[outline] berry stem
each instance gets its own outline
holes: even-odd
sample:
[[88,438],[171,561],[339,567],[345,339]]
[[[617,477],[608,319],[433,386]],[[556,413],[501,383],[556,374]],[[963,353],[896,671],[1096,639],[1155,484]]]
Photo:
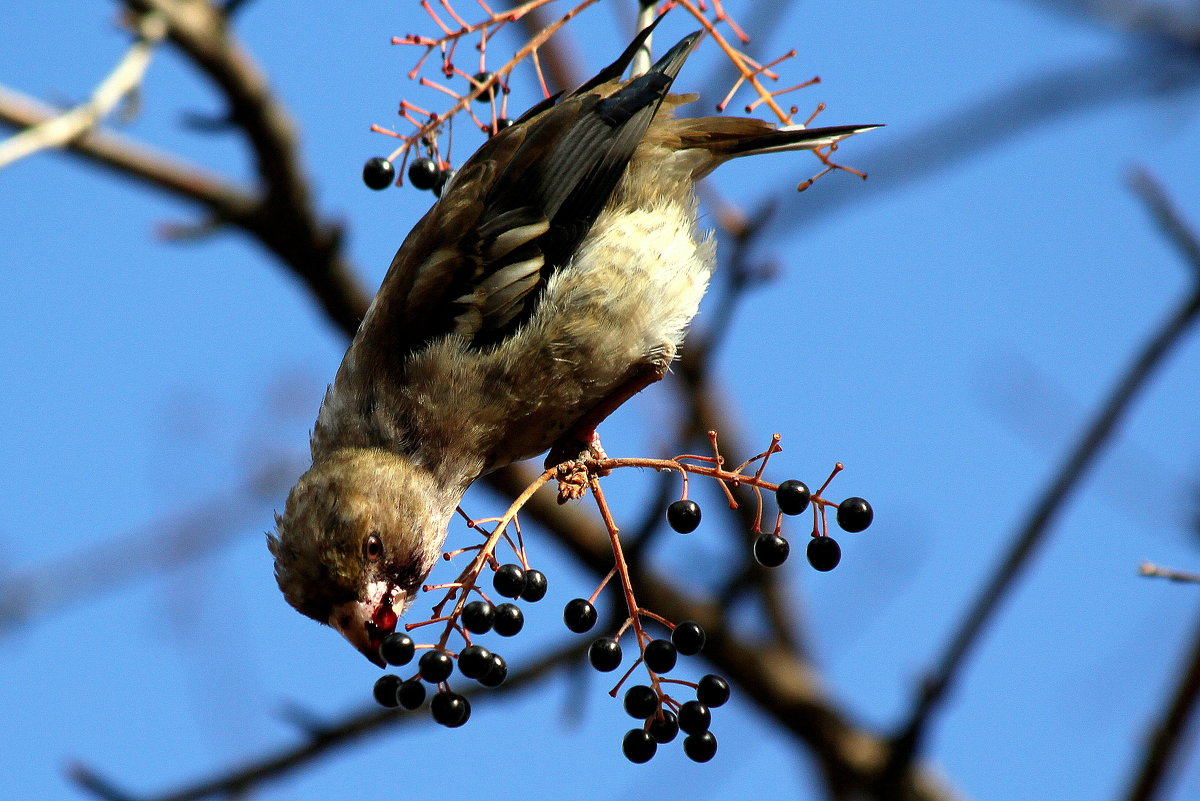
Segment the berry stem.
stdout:
[[588,599],[589,603],[594,604],[599,595],[616,573],[616,567],[614,566],[600,583],[596,589]]
[[536,491],[553,478],[557,472],[553,469],[549,469],[542,472],[513,502],[499,520],[472,560],[459,576],[447,596],[434,607],[434,614],[438,616],[442,607],[455,596],[460,586],[468,590],[459,594],[452,610],[446,617],[446,626],[439,640],[437,647],[444,648],[453,631],[459,630],[457,624],[472,589],[486,599],[486,595],[477,586],[478,577],[490,559],[494,559],[493,553],[500,540],[504,536],[509,523],[515,521],[517,513],[526,504]]

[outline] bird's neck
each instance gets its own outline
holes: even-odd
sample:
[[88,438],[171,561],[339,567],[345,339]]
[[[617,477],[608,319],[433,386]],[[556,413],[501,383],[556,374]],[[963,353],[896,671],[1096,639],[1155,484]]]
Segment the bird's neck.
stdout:
[[325,397],[313,431],[311,444],[314,463],[342,449],[377,449],[397,454],[432,475],[440,485],[460,494],[486,469],[482,455],[467,439],[465,432],[447,430],[422,424],[422,417],[411,398],[404,396],[400,388],[356,368],[352,348]]

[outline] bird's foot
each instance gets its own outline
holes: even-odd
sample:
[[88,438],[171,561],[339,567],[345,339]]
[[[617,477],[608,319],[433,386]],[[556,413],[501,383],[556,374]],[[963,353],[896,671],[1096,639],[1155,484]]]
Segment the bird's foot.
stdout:
[[607,475],[609,471],[596,469],[595,462],[608,458],[594,429],[587,438],[585,443],[574,437],[565,438],[556,443],[547,456],[545,464],[546,468],[556,468],[559,485],[558,501],[560,504],[581,498],[586,492],[587,486],[592,478]]

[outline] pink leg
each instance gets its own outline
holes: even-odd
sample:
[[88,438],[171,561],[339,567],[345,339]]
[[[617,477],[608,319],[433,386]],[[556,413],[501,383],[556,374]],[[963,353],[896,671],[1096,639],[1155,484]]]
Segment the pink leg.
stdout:
[[599,441],[596,431],[601,422],[632,397],[647,387],[663,378],[667,370],[667,364],[647,363],[636,367],[630,376],[612,393],[580,418],[563,436],[558,439],[547,455],[545,462],[547,468],[592,454],[593,449],[599,449]]

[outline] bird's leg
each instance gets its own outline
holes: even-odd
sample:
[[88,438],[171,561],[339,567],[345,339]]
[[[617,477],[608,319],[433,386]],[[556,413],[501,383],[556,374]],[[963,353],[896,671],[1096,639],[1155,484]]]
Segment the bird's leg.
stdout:
[[579,461],[589,458],[600,459],[607,458],[600,444],[596,429],[608,416],[636,394],[665,376],[670,359],[655,360],[634,367],[629,377],[604,399],[581,417],[551,448],[545,460],[545,466],[549,468],[563,463]]

